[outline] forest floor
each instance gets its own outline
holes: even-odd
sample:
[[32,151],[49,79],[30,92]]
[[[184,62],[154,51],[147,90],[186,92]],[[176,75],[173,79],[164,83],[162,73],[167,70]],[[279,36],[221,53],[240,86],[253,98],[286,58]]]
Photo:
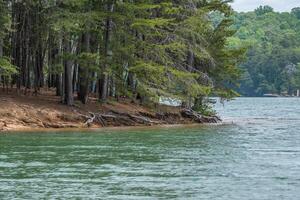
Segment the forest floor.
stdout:
[[8,93],[0,90],[0,131],[13,131],[39,129],[55,129],[78,128],[92,128],[130,126],[150,126],[155,125],[178,124],[211,123],[216,123],[220,121],[218,117],[206,117],[192,113],[179,107],[175,107],[158,105],[153,108],[146,106],[142,106],[137,103],[133,103],[128,99],[122,99],[119,101],[112,100],[105,104],[99,103],[96,98],[90,98],[89,102],[85,105],[76,100],[74,106],[70,107],[62,104],[60,97],[55,96],[54,91],[45,89],[37,95],[33,95],[33,93],[28,93],[28,95],[21,94],[17,94],[15,90]]

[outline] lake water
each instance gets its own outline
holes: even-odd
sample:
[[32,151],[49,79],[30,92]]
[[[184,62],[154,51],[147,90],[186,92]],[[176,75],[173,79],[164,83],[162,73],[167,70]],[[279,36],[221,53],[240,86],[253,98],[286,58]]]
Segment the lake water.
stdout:
[[180,128],[168,128],[124,130],[109,130],[97,132],[51,133],[14,133],[0,134],[0,199],[174,199],[275,200],[300,200],[300,99],[294,98],[240,98],[223,106],[219,103],[216,107],[225,121],[225,125],[215,126]]

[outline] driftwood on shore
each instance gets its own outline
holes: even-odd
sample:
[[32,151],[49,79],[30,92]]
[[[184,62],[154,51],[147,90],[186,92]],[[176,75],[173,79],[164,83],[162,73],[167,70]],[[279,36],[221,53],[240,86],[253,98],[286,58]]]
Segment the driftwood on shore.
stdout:
[[121,125],[132,126],[139,124],[140,125],[151,125],[160,124],[160,122],[149,119],[148,117],[135,115],[133,114],[119,112],[115,111],[111,111],[111,112],[106,114],[100,113],[95,113],[89,112],[89,115],[84,115],[80,114],[86,119],[84,125],[88,127],[92,126],[93,123],[97,123],[101,125],[103,127],[105,127],[114,122]]
[[187,109],[183,109],[180,113],[156,113],[156,115],[152,115],[148,113],[139,113],[139,115],[116,111],[112,110],[108,113],[96,113],[90,112],[86,115],[80,114],[81,116],[85,118],[84,126],[91,127],[94,123],[99,124],[104,127],[111,125],[130,126],[143,125],[147,126],[163,124],[174,124],[178,123],[178,118],[188,119],[192,122],[197,123],[217,123],[221,121],[220,117],[214,116],[210,117],[201,115],[201,114],[192,110]]
[[46,94],[43,96],[38,96],[37,99],[33,100],[27,97],[15,95],[5,95],[0,98],[0,131],[34,129],[52,129],[75,128],[82,128],[91,127],[95,128],[104,127],[133,126],[171,125],[178,124],[209,123],[215,123],[221,121],[216,117],[206,117],[194,111],[178,107],[160,106],[156,107],[155,110],[141,105],[125,102],[116,102],[113,104],[104,104],[102,105],[97,102],[91,102],[87,105],[67,107],[59,103],[60,99],[55,96]]
[[191,119],[198,123],[216,123],[221,122],[221,119],[217,116],[206,116],[202,115],[199,113],[190,109],[185,109],[181,111],[181,115],[184,117],[190,118]]

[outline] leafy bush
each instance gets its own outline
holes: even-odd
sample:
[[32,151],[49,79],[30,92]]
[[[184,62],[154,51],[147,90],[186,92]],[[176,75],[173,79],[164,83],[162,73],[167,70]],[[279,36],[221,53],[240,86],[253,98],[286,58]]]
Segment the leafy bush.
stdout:
[[9,77],[15,74],[18,74],[18,71],[16,66],[12,65],[9,59],[5,57],[1,57],[3,58],[0,58],[0,75],[5,77]]

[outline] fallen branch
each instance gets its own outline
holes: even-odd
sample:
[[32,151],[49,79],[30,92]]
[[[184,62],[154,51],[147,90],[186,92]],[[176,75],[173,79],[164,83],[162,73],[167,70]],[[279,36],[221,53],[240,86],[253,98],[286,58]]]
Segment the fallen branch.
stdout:
[[90,127],[96,118],[96,115],[95,114],[90,112],[89,115],[90,113],[91,117],[90,116],[84,124],[86,126]]
[[159,124],[159,122],[157,122],[153,121],[146,117],[142,116],[133,115],[128,113],[124,113],[113,110],[112,112],[115,114],[119,116],[123,116],[127,117],[132,120],[138,123],[140,123],[150,125],[155,124]]
[[190,118],[191,119],[198,123],[217,123],[221,121],[221,119],[219,117],[215,116],[204,116],[199,113],[194,111],[190,109],[185,109],[181,111],[181,115],[186,118]]

